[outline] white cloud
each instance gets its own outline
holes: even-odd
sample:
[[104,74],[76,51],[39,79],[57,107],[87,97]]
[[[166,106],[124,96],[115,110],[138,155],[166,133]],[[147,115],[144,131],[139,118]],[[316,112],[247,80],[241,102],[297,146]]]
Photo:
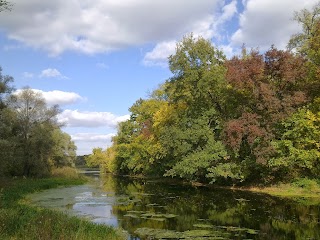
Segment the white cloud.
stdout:
[[23,78],[33,78],[34,76],[34,74],[29,72],[23,72],[22,76],[23,74]]
[[240,47],[243,43],[248,47],[258,47],[262,50],[267,50],[273,43],[277,47],[282,49],[285,48],[291,35],[300,31],[300,26],[293,20],[293,13],[304,8],[309,8],[315,4],[318,0],[280,0],[247,0],[243,2],[245,8],[244,12],[240,15],[240,28],[232,35],[231,42],[233,47]]
[[[31,47],[47,51],[51,55],[55,56],[67,51],[74,51],[89,54],[101,53],[144,44],[154,44],[154,49],[146,53],[142,62],[147,65],[164,65],[165,60],[172,52],[172,47],[165,45],[181,39],[183,35],[193,32],[195,36],[201,35],[205,38],[214,38],[223,45],[228,45],[230,40],[233,48],[241,47],[244,42],[248,47],[259,47],[263,50],[274,44],[280,48],[284,48],[291,34],[299,32],[299,25],[292,20],[293,12],[305,7],[310,8],[319,0],[233,0],[229,1],[223,0],[204,0],[198,1],[172,0],[90,0],[54,1],[32,0],[10,0],[14,5],[12,12],[2,12],[0,16],[0,27],[7,35],[9,39],[14,39],[14,45]],[[230,20],[236,20],[235,16],[239,12],[237,8],[242,2],[244,10],[239,17],[239,27],[236,31],[237,23],[233,22],[229,26]],[[10,50],[10,44],[5,49]],[[232,35],[231,40],[228,35]]]
[[47,103],[47,104],[52,105],[56,104],[61,105],[66,105],[73,104],[80,101],[85,101],[86,99],[78,94],[74,92],[68,92],[56,90],[50,91],[48,91],[34,90],[41,93],[45,99]]
[[41,78],[58,78],[67,79],[69,78],[65,76],[60,73],[57,69],[53,68],[50,68],[42,70],[40,75],[38,76]]
[[80,155],[91,154],[93,148],[100,148],[105,149],[110,146],[111,146],[112,141],[111,143],[112,137],[116,135],[113,133],[106,134],[88,133],[78,133],[74,134],[70,134],[72,139],[75,143],[77,147],[77,154]]
[[59,122],[66,124],[67,127],[86,127],[90,128],[101,127],[115,128],[119,122],[125,121],[125,120],[129,119],[129,115],[119,116],[117,116],[109,112],[93,112],[83,111],[83,112],[76,110],[70,110],[66,109],[62,113],[58,115],[58,118]]
[[220,23],[220,24],[230,20],[234,17],[237,12],[237,0],[233,0],[233,1],[223,7],[222,12],[222,14],[219,19]]
[[143,58],[143,63],[148,66],[158,65],[159,66],[167,66],[169,56],[175,53],[176,45],[176,41],[165,41],[167,42],[162,42],[156,45],[154,49],[151,51],[146,53],[144,59]]
[[[184,34],[193,33],[194,37],[198,37],[200,36],[206,39],[210,39],[214,37],[221,39],[220,32],[220,27],[228,21],[229,21],[234,17],[237,12],[237,2],[238,1],[234,0],[220,9],[222,10],[215,14],[213,12],[209,13],[205,13],[202,17],[197,19],[193,22],[190,23],[183,33],[176,38],[176,40],[167,41],[163,41],[159,43],[150,51],[145,54],[143,61],[144,65],[151,66],[157,65],[159,66],[166,67],[168,62],[168,57],[175,53],[176,45],[177,41]],[[219,9],[217,6],[216,11]]]
[[32,0],[12,0],[14,7],[13,11],[9,12],[3,12],[0,16],[0,27],[6,31],[9,38],[23,43],[28,46],[45,50],[51,55],[58,55],[66,51],[75,51],[90,54],[98,53],[146,43],[154,43],[166,41],[169,39],[179,39],[183,35],[191,31],[195,31],[199,28],[205,29],[212,24],[211,19],[208,24],[203,25],[222,6],[225,0],[209,0],[193,1],[177,0],[173,1],[169,0],[123,0],[119,1],[113,0],[74,0],[70,1],[58,0],[54,1]]
[[[83,97],[82,98],[79,94],[72,92],[68,92],[56,90],[50,91],[44,91],[37,89],[32,89],[34,92],[39,93],[40,93],[45,100],[48,105],[56,105],[54,104],[63,105],[67,105],[76,103],[80,101],[84,101],[87,99]],[[19,94],[22,90],[23,89],[19,89],[15,91],[14,94]]]
[[102,62],[100,62],[96,64],[96,67],[103,69],[107,69],[110,67],[108,65]]
[[240,52],[238,51],[241,49],[237,48],[234,48],[229,45],[221,45],[217,47],[221,50],[222,50],[225,55],[228,59],[231,59],[233,56],[238,55],[239,55]]
[[112,137],[116,135],[113,133],[105,134],[87,133],[76,133],[71,135],[73,141],[82,142],[80,141],[89,142],[101,142],[101,141],[105,143],[106,141],[110,142]]

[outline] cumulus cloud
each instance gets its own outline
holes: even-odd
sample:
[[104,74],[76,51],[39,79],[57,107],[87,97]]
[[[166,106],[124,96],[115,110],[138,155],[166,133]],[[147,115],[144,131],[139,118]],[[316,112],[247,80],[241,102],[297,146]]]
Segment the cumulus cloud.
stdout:
[[76,110],[70,110],[66,109],[62,113],[58,115],[58,121],[62,123],[66,124],[67,127],[86,127],[90,128],[101,127],[115,128],[119,122],[125,121],[125,120],[129,119],[129,115],[119,116],[117,116],[109,112],[93,112],[83,111],[83,112]]
[[176,45],[177,41],[180,40],[181,36],[192,32],[195,37],[199,37],[200,36],[206,39],[216,38],[221,40],[220,30],[221,26],[222,26],[233,18],[237,12],[237,0],[232,0],[229,4],[225,5],[220,4],[216,9],[216,13],[212,12],[209,14],[204,14],[203,17],[196,19],[194,22],[190,23],[183,33],[176,38],[176,40],[164,41],[157,43],[155,47],[150,51],[145,54],[143,61],[144,64],[148,66],[153,66],[155,65],[165,67],[167,66],[169,56],[175,53]]
[[0,27],[6,31],[8,37],[31,47],[43,49],[51,55],[58,55],[68,50],[91,54],[110,51],[130,46],[135,46],[140,44],[161,42],[179,38],[184,34],[198,29],[206,29],[212,24],[210,16],[220,8],[225,0],[211,0],[193,1],[177,0],[173,1],[169,0],[130,0],[114,1],[94,0],[90,1],[76,0],[70,1],[58,0],[54,1],[32,0],[12,0],[15,10],[9,13],[5,12],[0,15]]
[[232,19],[238,11],[237,10],[237,0],[233,0],[228,4],[224,6],[222,10],[222,14],[219,18],[219,24],[221,24]]
[[152,51],[146,53],[143,60],[143,63],[148,66],[158,65],[159,66],[167,66],[169,56],[175,53],[176,45],[176,41],[167,41],[157,44],[155,47]]
[[[40,93],[45,100],[48,105],[56,105],[54,104],[63,105],[68,105],[76,103],[80,101],[84,101],[87,99],[83,97],[82,97],[78,94],[74,92],[69,92],[56,90],[50,91],[45,91],[37,89],[32,89],[34,92],[39,93]],[[19,89],[15,91],[14,94],[19,94],[22,90],[23,89]]]
[[274,0],[245,0],[247,1],[242,1],[245,7],[244,12],[240,16],[239,22],[240,28],[232,35],[231,42],[232,46],[240,46],[244,44],[249,47],[258,47],[262,50],[266,50],[273,44],[279,48],[285,48],[288,41],[291,35],[300,31],[299,25],[293,20],[293,13],[304,8],[309,8],[315,4],[318,0],[280,0],[282,1]]
[[111,145],[111,141],[112,137],[116,134],[112,133],[108,134],[85,133],[77,133],[75,134],[71,134],[71,137],[77,146],[77,154],[80,155],[91,154],[93,148],[100,148],[104,149]]
[[[210,0],[193,1],[177,0],[123,0],[119,1],[113,0],[78,0],[68,1],[58,0],[54,1],[32,0],[10,0],[15,5],[12,12],[2,12],[0,16],[0,28],[6,33],[8,38],[15,40],[16,44],[46,50],[50,55],[56,56],[66,51],[74,51],[89,54],[105,52],[148,43],[155,45],[154,49],[146,53],[143,62],[147,65],[163,65],[164,60],[172,53],[172,43],[188,33],[193,32],[195,36],[201,35],[206,38],[217,38],[224,45],[228,45],[230,40],[232,47],[239,47],[244,43],[250,47],[268,48],[272,44],[284,48],[291,34],[299,32],[299,25],[292,20],[292,13],[305,7],[309,8],[315,4],[318,0],[244,0],[240,1]],[[244,11],[239,15],[239,29],[236,23],[230,25],[226,24],[238,14],[237,6],[243,3]],[[229,32],[234,27],[238,28]]]
[[73,104],[80,101],[84,101],[87,99],[83,97],[82,97],[78,94],[74,92],[69,92],[56,90],[50,91],[34,90],[41,93],[45,99],[47,103],[47,104],[52,105],[56,104],[61,105],[66,105]]
[[38,76],[41,78],[58,78],[67,79],[69,78],[65,76],[60,73],[57,69],[53,68],[50,68],[42,70],[41,74]]

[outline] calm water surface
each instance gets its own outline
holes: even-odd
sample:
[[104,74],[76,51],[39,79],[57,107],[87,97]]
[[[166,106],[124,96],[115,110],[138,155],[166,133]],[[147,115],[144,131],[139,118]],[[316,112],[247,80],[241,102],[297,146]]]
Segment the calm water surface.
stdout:
[[320,239],[320,204],[307,202],[302,198],[300,203],[268,196],[263,194],[256,194],[238,191],[215,189],[214,190],[203,187],[198,188],[154,181],[142,180],[135,180],[127,178],[117,178],[110,175],[102,177],[96,176],[90,184],[65,188],[52,189],[31,195],[30,200],[35,204],[64,211],[72,215],[79,215],[87,218],[96,223],[119,226],[128,231],[131,239],[261,239],[270,239],[274,240],[281,239]]

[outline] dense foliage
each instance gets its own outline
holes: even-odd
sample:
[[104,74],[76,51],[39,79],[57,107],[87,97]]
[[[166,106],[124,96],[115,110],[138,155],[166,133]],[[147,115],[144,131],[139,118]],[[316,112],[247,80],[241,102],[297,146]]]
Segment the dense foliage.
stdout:
[[76,147],[68,134],[61,131],[60,126],[56,121],[56,117],[60,110],[58,106],[47,106],[42,96],[31,89],[27,88],[12,93],[13,87],[12,88],[13,78],[2,74],[2,70],[0,67],[0,176],[44,176],[50,174],[53,167],[73,166],[76,156]]
[[96,149],[87,161],[101,165],[107,171],[123,174],[134,174],[177,177],[191,181],[213,182],[217,181],[231,183],[259,181],[266,182],[281,180],[288,180],[298,177],[317,177],[320,172],[320,111],[320,51],[320,5],[316,5],[312,11],[303,10],[295,15],[296,20],[303,25],[303,32],[292,37],[288,45],[288,50],[279,50],[273,46],[263,54],[256,50],[247,51],[244,47],[241,55],[228,59],[208,41],[200,37],[196,38],[192,35],[187,36],[177,45],[175,54],[169,57],[169,67],[173,75],[147,99],[138,99],[130,109],[131,119],[119,124],[117,134],[113,139],[113,145],[106,150]]

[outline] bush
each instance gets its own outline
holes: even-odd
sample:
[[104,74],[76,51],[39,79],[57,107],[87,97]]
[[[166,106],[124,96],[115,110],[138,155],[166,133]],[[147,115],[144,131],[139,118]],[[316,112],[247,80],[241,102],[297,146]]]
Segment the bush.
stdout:
[[80,178],[80,176],[77,170],[77,169],[70,167],[59,167],[61,168],[56,168],[52,169],[51,173],[52,177],[65,178],[71,178],[73,179]]
[[317,180],[305,178],[298,178],[300,179],[296,179],[292,184],[293,186],[302,188],[307,190],[311,190],[309,191],[320,189],[320,185],[318,184]]

